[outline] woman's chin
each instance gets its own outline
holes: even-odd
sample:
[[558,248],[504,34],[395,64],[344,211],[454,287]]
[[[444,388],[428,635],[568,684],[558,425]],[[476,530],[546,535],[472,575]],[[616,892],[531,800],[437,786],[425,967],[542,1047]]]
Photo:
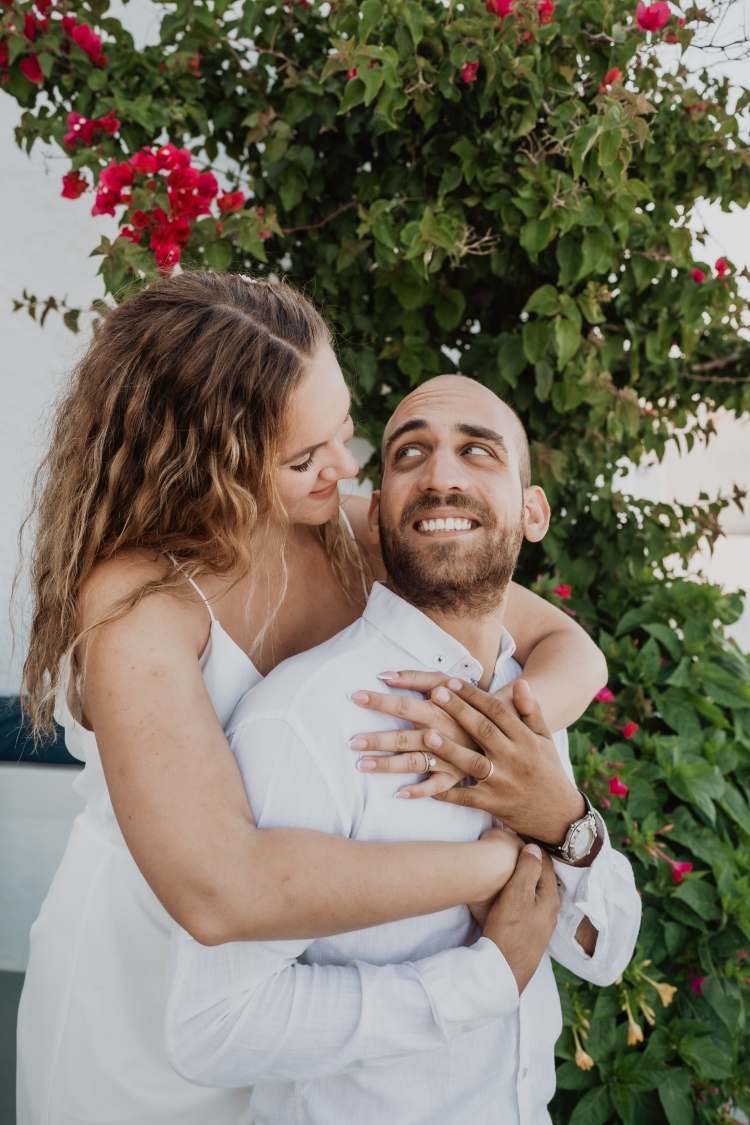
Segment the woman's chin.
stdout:
[[340,506],[340,499],[338,489],[335,485],[328,495],[318,496],[313,493],[297,506],[291,517],[293,523],[304,524],[314,526],[322,525],[334,517]]

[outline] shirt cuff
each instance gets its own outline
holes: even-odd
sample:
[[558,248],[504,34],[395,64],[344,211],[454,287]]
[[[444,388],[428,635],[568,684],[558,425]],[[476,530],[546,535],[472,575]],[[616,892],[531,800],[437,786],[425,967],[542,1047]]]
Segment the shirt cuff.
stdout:
[[[558,927],[566,938],[574,940],[576,931],[583,917],[587,916],[599,933],[603,932],[607,922],[605,899],[607,883],[611,872],[613,851],[606,827],[601,817],[596,814],[598,832],[602,840],[602,847],[589,867],[573,867],[553,858],[553,866],[560,885],[560,912]],[[581,952],[586,955],[581,946]]]
[[413,963],[430,996],[434,1015],[446,1038],[451,1039],[456,1035],[482,1026],[516,1010],[519,1004],[519,994],[515,978],[506,960],[494,942],[482,936],[473,946],[451,949]]

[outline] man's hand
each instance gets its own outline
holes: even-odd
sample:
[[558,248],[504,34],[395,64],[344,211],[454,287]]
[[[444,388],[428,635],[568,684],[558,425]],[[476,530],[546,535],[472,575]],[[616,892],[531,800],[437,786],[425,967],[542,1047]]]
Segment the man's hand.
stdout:
[[501,828],[491,828],[482,833],[481,842],[493,848],[493,886],[486,899],[468,904],[470,911],[481,928],[483,927],[500,891],[504,888],[514,872],[520,854],[525,842],[513,833]]
[[491,909],[484,927],[484,935],[495,943],[507,961],[515,978],[520,995],[537,970],[555,928],[560,904],[555,874],[550,857],[534,844],[524,846],[513,874]]

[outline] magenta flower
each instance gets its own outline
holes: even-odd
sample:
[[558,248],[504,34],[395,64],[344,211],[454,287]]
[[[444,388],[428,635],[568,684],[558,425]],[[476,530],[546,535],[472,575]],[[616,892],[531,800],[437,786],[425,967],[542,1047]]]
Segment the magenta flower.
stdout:
[[624,798],[628,792],[628,787],[621,781],[618,774],[609,779],[609,795]]
[[639,725],[633,721],[629,721],[623,728],[619,728],[624,738],[627,740],[631,739],[635,733],[639,730]]
[[707,978],[704,976],[691,976],[689,979],[691,987],[695,994],[699,996],[702,994],[702,985]]
[[693,280],[697,283],[702,283],[706,278],[706,274],[701,270],[697,267],[694,267],[691,274]]
[[477,71],[480,65],[478,61],[474,61],[466,64],[462,70],[461,76],[464,83],[471,83],[477,80]]
[[614,695],[608,687],[603,687],[595,696],[596,701],[601,702],[614,702]]
[[658,32],[666,25],[672,15],[669,6],[664,0],[657,0],[649,6],[640,0],[636,9],[636,21],[639,28],[644,31],[651,32]]
[[564,600],[569,600],[572,596],[572,587],[567,584],[559,584],[554,590],[555,594]]

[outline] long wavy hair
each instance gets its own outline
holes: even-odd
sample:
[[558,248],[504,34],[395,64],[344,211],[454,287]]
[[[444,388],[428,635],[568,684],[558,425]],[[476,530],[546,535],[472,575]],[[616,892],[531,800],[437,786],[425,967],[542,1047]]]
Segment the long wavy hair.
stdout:
[[[35,536],[30,561],[33,607],[28,654],[23,668],[22,701],[36,735],[51,731],[56,695],[70,690],[67,671],[79,648],[79,599],[95,564],[127,549],[150,550],[175,564],[163,579],[142,585],[84,632],[124,614],[146,596],[159,590],[183,591],[188,578],[207,573],[244,577],[251,571],[268,513],[280,510],[273,480],[289,402],[320,346],[333,343],[329,329],[312,302],[289,285],[198,271],[158,281],[126,300],[109,314],[74,372],[54,418],[50,447],[34,479],[30,515]],[[337,516],[318,529],[339,583],[352,601],[361,601],[363,585],[370,580],[367,562]],[[285,587],[283,545],[279,565]]]

